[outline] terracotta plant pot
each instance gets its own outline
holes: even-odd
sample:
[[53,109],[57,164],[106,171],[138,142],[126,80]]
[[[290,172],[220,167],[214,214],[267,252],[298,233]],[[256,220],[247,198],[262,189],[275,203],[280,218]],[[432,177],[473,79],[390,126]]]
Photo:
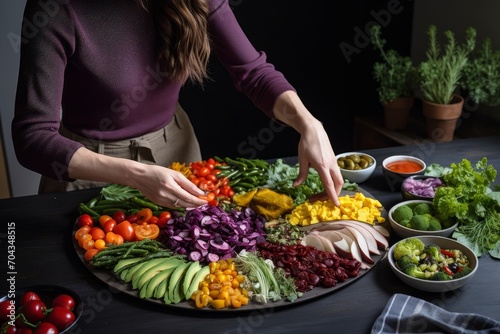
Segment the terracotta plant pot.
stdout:
[[384,111],[384,123],[386,128],[392,130],[405,130],[409,122],[410,115],[414,102],[414,97],[400,97],[396,99],[383,105]]
[[436,142],[443,142],[452,141],[456,127],[457,121],[461,117],[464,100],[460,95],[453,95],[453,98],[450,104],[438,104],[422,100],[422,111],[426,119],[427,133],[429,138]]

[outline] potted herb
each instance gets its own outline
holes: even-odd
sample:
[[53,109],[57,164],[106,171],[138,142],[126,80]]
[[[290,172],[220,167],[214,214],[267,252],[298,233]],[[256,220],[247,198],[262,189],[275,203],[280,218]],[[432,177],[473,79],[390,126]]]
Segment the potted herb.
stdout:
[[384,109],[384,119],[386,127],[393,130],[401,130],[406,128],[414,101],[414,91],[413,80],[416,68],[413,65],[411,58],[407,56],[403,56],[397,51],[393,49],[385,50],[386,39],[381,38],[381,25],[374,25],[370,27],[370,38],[371,42],[380,55],[381,61],[375,62],[373,66],[373,77],[378,84],[378,98]]
[[427,59],[418,65],[419,85],[420,91],[422,95],[422,110],[426,120],[428,136],[435,141],[452,141],[457,121],[461,114],[463,105],[463,97],[456,93],[464,69],[467,64],[469,55],[475,48],[476,31],[473,27],[466,28],[466,41],[462,44],[457,43],[454,33],[448,30],[443,33],[447,41],[441,53],[441,46],[437,40],[437,29],[435,25],[430,25],[428,29],[429,47],[426,53]]
[[483,104],[491,107],[500,105],[500,51],[493,50],[491,38],[485,38],[480,48],[475,49],[469,58],[469,60],[463,70],[463,75],[460,86],[475,104]]

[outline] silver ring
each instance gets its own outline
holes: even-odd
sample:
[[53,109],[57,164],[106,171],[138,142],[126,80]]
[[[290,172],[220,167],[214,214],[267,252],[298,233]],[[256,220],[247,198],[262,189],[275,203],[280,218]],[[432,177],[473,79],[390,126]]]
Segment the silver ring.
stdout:
[[178,203],[179,202],[179,198],[177,198],[175,202],[173,204],[174,207],[178,207],[179,206]]

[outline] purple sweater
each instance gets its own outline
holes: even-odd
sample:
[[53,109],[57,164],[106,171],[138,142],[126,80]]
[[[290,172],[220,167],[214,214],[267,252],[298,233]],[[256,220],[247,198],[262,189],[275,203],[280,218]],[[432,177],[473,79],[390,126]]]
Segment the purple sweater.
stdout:
[[[66,128],[84,137],[102,140],[119,140],[134,137],[160,129],[172,120],[182,83],[168,80],[159,69],[155,51],[156,44],[152,16],[131,0],[96,0],[50,1],[28,0],[24,14],[21,56],[15,111],[12,128],[14,146],[18,160],[23,166],[41,174],[56,179],[68,180],[67,167],[75,151],[82,146],[60,135],[58,131],[61,120]],[[266,61],[266,53],[256,51],[247,38],[237,22],[227,0],[210,0],[209,32],[213,45],[213,50],[232,77],[235,87],[250,98],[256,106],[272,118],[272,108],[277,97],[285,91],[294,89],[274,66]]]

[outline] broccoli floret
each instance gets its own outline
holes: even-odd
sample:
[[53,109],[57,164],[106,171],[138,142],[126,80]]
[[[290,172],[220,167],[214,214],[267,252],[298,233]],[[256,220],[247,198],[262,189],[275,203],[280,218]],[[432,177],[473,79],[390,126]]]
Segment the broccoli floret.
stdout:
[[442,229],[442,226],[440,222],[437,218],[433,217],[429,219],[429,226],[427,230],[430,231],[437,231]]
[[431,257],[436,260],[438,260],[440,257],[440,247],[436,245],[432,244],[425,246],[423,252]]
[[401,224],[402,224],[402,221],[408,220],[408,221],[412,218],[413,214],[412,210],[409,206],[405,205],[401,205],[394,210],[392,214],[393,219],[397,222]]
[[423,215],[414,215],[410,221],[409,224],[410,224],[410,228],[423,231],[427,230],[429,228],[430,222],[427,216]]
[[410,228],[410,220],[403,220],[399,222],[399,224],[405,227]]
[[396,263],[400,270],[402,270],[406,267],[410,265],[418,264],[419,257],[417,256],[403,255]]
[[425,247],[424,243],[420,239],[415,237],[416,238],[408,238],[398,242],[395,247],[393,256],[397,262],[402,256],[407,255],[411,256],[411,257],[415,256],[419,256],[423,251]]
[[462,269],[460,271],[453,275],[453,279],[455,279],[463,277],[471,273],[473,269],[468,266],[461,266]]
[[420,203],[413,208],[413,214],[415,215],[432,214],[433,210],[432,206],[427,203]]
[[430,279],[436,281],[442,281],[451,280],[452,278],[452,277],[442,271],[437,271],[432,275]]
[[413,277],[422,279],[426,279],[426,277],[425,272],[420,269],[417,265],[413,264],[411,264],[402,269],[403,273]]

